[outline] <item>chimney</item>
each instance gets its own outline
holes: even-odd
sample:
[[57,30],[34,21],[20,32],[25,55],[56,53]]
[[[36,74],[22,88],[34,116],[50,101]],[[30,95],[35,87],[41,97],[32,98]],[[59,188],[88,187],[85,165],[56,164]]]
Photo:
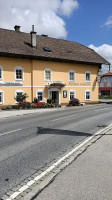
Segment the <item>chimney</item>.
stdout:
[[14,29],[16,30],[14,31],[20,32],[20,26],[16,25],[15,25]]
[[32,47],[36,47],[36,32],[34,30],[34,25],[32,25],[32,31],[30,32],[31,36],[31,45]]

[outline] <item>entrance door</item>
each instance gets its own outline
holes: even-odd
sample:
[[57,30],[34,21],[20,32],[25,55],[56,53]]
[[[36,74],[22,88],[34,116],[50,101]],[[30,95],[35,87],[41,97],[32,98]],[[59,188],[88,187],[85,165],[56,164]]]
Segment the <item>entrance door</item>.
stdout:
[[59,92],[57,91],[52,91],[52,99],[53,103],[59,103]]

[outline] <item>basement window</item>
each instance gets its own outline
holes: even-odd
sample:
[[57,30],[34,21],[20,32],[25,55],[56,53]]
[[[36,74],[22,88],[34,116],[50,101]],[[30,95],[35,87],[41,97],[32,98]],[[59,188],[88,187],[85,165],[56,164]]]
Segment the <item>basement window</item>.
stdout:
[[50,49],[46,47],[42,48],[45,50],[43,51],[51,52],[51,49]]

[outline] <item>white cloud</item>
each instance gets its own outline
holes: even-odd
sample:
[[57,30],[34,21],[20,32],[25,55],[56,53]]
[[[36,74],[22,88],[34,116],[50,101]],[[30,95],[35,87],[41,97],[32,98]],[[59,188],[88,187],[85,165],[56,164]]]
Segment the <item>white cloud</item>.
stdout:
[[63,2],[61,4],[61,10],[60,10],[63,15],[70,16],[70,15],[75,8],[76,10],[79,6],[78,1],[68,0],[63,0]]
[[66,38],[67,34],[66,25],[62,17],[65,16],[70,17],[71,14],[79,7],[78,0],[27,0],[0,0],[0,9],[1,7],[0,16],[0,26],[1,28],[12,29],[15,25],[19,25],[21,26],[21,30],[26,32],[30,32],[31,30],[32,25],[35,25],[35,31],[37,31],[37,34],[47,34],[50,36],[58,38]]
[[[90,47],[89,48],[93,49],[94,50],[100,55],[104,58],[109,62],[110,62],[111,66],[111,72],[112,70],[112,45],[104,44],[98,47],[96,47],[92,44],[88,46]],[[102,70],[103,68],[103,72],[105,72],[109,71],[109,69],[108,65],[106,66],[107,65],[103,66]]]
[[112,16],[109,16],[104,24],[100,26],[102,27],[106,26],[107,27],[112,27]]

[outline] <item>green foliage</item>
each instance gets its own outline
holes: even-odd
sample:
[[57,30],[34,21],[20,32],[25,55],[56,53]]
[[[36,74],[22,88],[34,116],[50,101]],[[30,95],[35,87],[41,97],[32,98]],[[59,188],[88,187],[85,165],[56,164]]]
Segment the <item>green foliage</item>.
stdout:
[[112,96],[99,96],[99,99],[112,99]]
[[48,98],[47,101],[48,104],[52,104],[52,99],[50,98]]
[[13,98],[19,103],[24,102],[28,96],[25,92],[24,94],[18,93],[16,97]]

